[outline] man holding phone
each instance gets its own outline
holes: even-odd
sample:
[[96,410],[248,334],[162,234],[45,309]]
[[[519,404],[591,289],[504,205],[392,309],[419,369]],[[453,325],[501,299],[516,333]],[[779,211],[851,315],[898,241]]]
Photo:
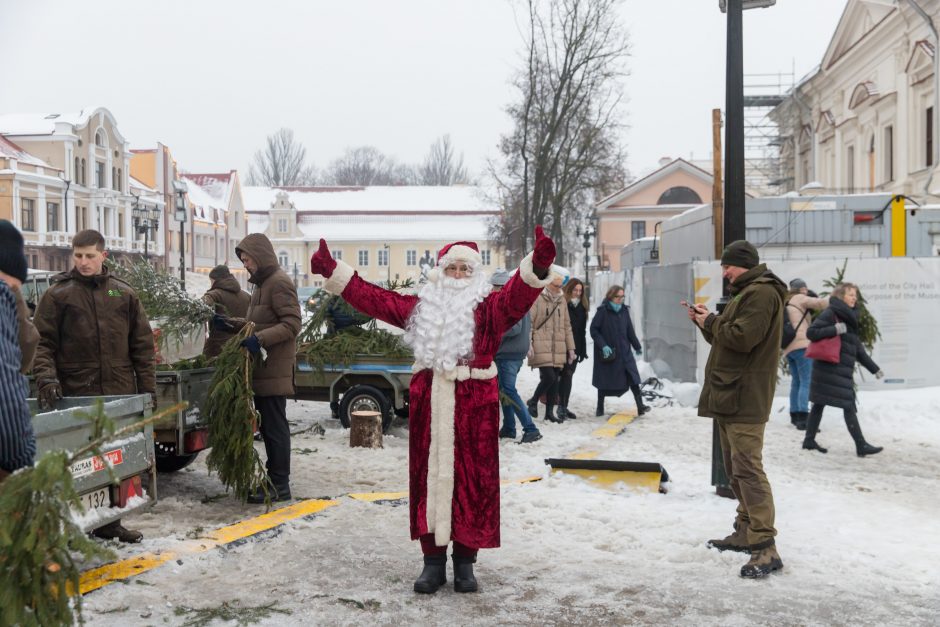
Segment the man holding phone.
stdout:
[[707,363],[698,409],[699,416],[715,418],[718,424],[723,461],[733,491],[739,503],[733,533],[725,538],[708,542],[709,547],[751,553],[750,561],[741,568],[741,577],[760,578],[784,567],[775,547],[774,506],[772,491],[762,466],[762,453],[765,426],[768,420],[775,388],[782,330],[783,301],[786,290],[786,284],[760,263],[757,249],[746,240],[738,240],[725,247],[721,259],[723,277],[729,280],[731,300],[720,315],[711,312],[703,305],[687,305],[689,318],[700,328],[705,340],[712,346]]

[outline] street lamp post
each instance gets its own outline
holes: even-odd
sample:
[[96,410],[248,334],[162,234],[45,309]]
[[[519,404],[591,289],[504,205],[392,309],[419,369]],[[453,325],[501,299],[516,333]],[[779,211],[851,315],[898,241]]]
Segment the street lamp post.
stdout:
[[298,279],[299,271],[297,262],[295,260],[293,267],[293,279],[295,290],[298,286]]
[[385,260],[386,264],[387,272],[387,282],[386,287],[390,286],[391,282],[390,261],[390,248],[389,244],[385,243],[383,247],[386,252]]
[[159,222],[159,211],[154,207],[145,205],[141,206],[139,201],[140,199],[139,195],[134,195],[135,201],[132,210],[133,222],[136,234],[144,234],[145,240],[145,246],[144,255],[145,259],[149,260],[149,241],[150,233],[158,228]]
[[185,196],[188,190],[188,186],[184,181],[174,180],[173,184],[176,195],[176,208],[175,215],[176,219],[180,224],[180,272],[181,286],[185,291],[185,224],[187,220],[187,212]]
[[584,249],[584,287],[586,294],[590,288],[589,271],[589,262],[591,242],[591,238],[596,236],[596,227],[589,222],[582,233],[580,227],[576,231],[576,236],[583,236],[582,246]]

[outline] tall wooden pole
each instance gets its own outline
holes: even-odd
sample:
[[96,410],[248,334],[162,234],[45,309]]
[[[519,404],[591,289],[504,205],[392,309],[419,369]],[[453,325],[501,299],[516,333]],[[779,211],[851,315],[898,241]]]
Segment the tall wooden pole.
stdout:
[[716,108],[712,112],[713,150],[713,183],[712,198],[714,245],[714,255],[716,259],[720,259],[724,244],[723,235],[724,206],[723,199],[722,154],[721,131],[722,122],[721,117],[721,110]]

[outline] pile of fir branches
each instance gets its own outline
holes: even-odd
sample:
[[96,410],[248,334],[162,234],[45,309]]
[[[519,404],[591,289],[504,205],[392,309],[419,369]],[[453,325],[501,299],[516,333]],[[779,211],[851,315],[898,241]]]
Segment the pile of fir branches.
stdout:
[[123,263],[109,262],[109,267],[113,275],[131,285],[137,294],[148,317],[152,321],[159,318],[160,331],[159,340],[163,346],[170,339],[180,345],[188,335],[203,329],[205,324],[213,318],[214,309],[202,301],[191,298],[183,288],[178,278],[170,275],[164,270],[157,269],[145,260],[138,259]]
[[155,367],[157,371],[178,371],[202,369],[214,366],[214,358],[200,354],[194,357],[177,361],[171,364],[159,364]]
[[82,503],[75,489],[70,469],[73,463],[88,454],[101,455],[101,446],[118,436],[138,430],[144,425],[186,408],[186,403],[178,404],[115,432],[113,420],[106,416],[100,400],[94,409],[84,413],[84,417],[93,422],[96,436],[91,442],[74,452],[50,451],[43,455],[34,466],[21,469],[0,482],[0,625],[50,625],[73,624],[77,618],[81,622],[82,598],[80,592],[79,562],[95,559],[113,559],[113,553],[88,538],[72,517],[75,511],[83,511]]
[[[379,328],[376,320],[355,310],[340,296],[321,291],[316,295],[311,314],[298,336],[298,352],[306,357],[308,363],[316,370],[322,372],[326,366],[337,365],[348,366],[357,355],[377,355],[394,358],[410,358],[413,354],[411,350],[403,341],[401,336]],[[392,281],[388,288],[397,291],[412,288],[415,284],[411,278],[402,281]],[[336,318],[343,318],[347,325],[337,330]]]
[[226,488],[232,490],[237,498],[244,500],[259,488],[265,492],[266,498],[271,488],[265,469],[254,446],[254,434],[261,418],[255,407],[252,386],[253,359],[251,354],[239,344],[254,332],[254,323],[248,322],[239,333],[228,340],[214,361],[215,369],[206,400],[201,410],[207,414],[212,446],[207,459],[207,466],[210,472],[216,471]]

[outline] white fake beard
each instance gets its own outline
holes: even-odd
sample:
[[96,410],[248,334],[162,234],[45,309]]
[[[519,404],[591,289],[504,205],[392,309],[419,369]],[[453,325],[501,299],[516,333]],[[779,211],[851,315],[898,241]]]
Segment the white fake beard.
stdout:
[[418,293],[419,301],[407,324],[404,340],[414,351],[416,365],[421,368],[431,368],[437,370],[453,370],[460,358],[471,358],[475,324],[474,313],[477,306],[491,292],[492,288],[485,273],[477,269],[470,277],[462,279],[441,276],[437,281],[425,284]]

